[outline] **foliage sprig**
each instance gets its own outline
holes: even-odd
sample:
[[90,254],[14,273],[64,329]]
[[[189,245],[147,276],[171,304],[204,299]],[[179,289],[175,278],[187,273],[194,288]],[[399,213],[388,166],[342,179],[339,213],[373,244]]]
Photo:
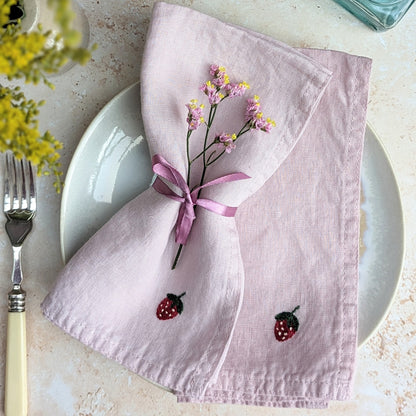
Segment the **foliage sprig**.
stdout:
[[[48,6],[53,10],[56,22],[59,28],[58,33],[43,29],[42,25],[38,25],[35,29],[29,32],[23,32],[20,19],[16,22],[10,23],[10,9],[18,4],[18,0],[0,0],[0,76],[4,75],[8,81],[22,79],[27,83],[37,84],[41,82],[53,89],[54,85],[47,79],[48,75],[56,73],[69,61],[81,64],[87,63],[96,46],[86,49],[78,46],[81,35],[73,27],[74,14],[70,0],[48,0]],[[0,83],[0,153],[11,149],[17,158],[26,158],[38,167],[38,173],[47,175],[52,173],[56,177],[55,186],[59,193],[62,185],[59,157],[59,151],[63,145],[48,131],[42,134],[38,128],[38,121],[39,109],[44,102],[27,99],[21,89]]]

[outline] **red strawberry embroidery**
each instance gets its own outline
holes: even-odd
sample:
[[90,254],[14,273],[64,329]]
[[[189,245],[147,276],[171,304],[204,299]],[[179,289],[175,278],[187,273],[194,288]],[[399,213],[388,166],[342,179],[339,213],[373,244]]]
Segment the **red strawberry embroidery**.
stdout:
[[174,294],[168,293],[166,297],[160,303],[157,308],[156,315],[159,320],[165,320],[172,319],[183,312],[183,303],[180,298],[186,294],[185,292],[178,296]]
[[280,313],[275,316],[276,321],[274,329],[274,333],[277,341],[282,342],[286,341],[292,337],[297,331],[299,327],[299,322],[297,318],[293,313],[301,307],[297,306],[292,312],[284,312]]

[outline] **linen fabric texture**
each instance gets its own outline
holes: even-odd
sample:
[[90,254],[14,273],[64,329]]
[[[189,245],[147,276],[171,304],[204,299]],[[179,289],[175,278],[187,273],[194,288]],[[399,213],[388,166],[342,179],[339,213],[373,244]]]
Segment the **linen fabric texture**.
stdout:
[[[365,125],[370,59],[338,52],[318,50],[296,50],[268,37],[220,21],[190,9],[158,2],[154,7],[142,63],[141,84],[142,115],[151,155],[160,154],[186,178],[186,103],[195,97],[202,103],[206,97],[198,89],[209,77],[209,65],[225,65],[232,81],[246,80],[251,86],[246,97],[258,93],[265,113],[277,122],[270,134],[253,130],[238,140],[236,149],[219,160],[207,170],[206,181],[234,172],[245,172],[251,179],[214,186],[203,190],[201,196],[238,208],[236,218],[226,218],[198,207],[194,224],[175,271],[170,269],[178,247],[174,240],[175,226],[180,204],[150,188],[127,204],[84,245],[65,266],[42,306],[45,316],[75,338],[140,375],[173,391],[180,401],[217,402],[288,407],[326,407],[330,400],[344,400],[350,397],[355,366],[357,335],[357,295],[359,252],[360,169]],[[245,99],[233,98],[220,103],[212,133],[238,131],[243,122]],[[275,315],[298,306],[299,329],[291,339],[279,343],[274,335]],[[156,308],[167,293],[183,294],[183,313],[172,320],[162,321],[156,318]],[[204,133],[201,127],[191,135],[191,155],[200,152]],[[192,185],[199,181],[200,169],[192,167]]]

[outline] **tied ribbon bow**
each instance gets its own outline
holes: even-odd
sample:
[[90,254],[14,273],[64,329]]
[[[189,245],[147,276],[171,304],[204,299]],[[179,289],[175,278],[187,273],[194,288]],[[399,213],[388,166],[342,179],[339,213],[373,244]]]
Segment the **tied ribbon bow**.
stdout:
[[[228,174],[208,182],[201,186],[197,187],[191,191],[185,180],[179,172],[168,162],[161,156],[161,155],[157,154],[152,157],[152,168],[154,173],[158,175],[153,184],[153,188],[158,192],[176,201],[181,202],[176,225],[175,242],[185,245],[193,223],[196,217],[193,206],[197,205],[217,214],[228,217],[232,217],[236,214],[237,207],[230,207],[209,199],[198,198],[198,192],[202,189],[213,185],[251,178],[242,172],[236,173]],[[176,193],[160,179],[160,176],[183,191],[183,197]]]

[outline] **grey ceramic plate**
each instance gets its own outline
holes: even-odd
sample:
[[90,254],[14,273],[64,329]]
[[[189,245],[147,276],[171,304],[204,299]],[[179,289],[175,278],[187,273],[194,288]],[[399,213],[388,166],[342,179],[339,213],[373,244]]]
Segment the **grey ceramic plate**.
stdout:
[[[152,173],[149,153],[140,116],[139,84],[136,83],[120,93],[103,108],[93,121],[82,138],[69,167],[62,199],[61,214],[61,248],[64,261],[68,260],[85,241],[128,201],[148,187],[153,177]],[[383,148],[372,129],[367,125],[363,158],[362,179],[363,196],[361,238],[363,246],[360,262],[359,305],[359,345],[363,345],[377,329],[387,314],[394,297],[400,277],[404,252],[404,233],[403,218],[399,191],[390,162]]]

